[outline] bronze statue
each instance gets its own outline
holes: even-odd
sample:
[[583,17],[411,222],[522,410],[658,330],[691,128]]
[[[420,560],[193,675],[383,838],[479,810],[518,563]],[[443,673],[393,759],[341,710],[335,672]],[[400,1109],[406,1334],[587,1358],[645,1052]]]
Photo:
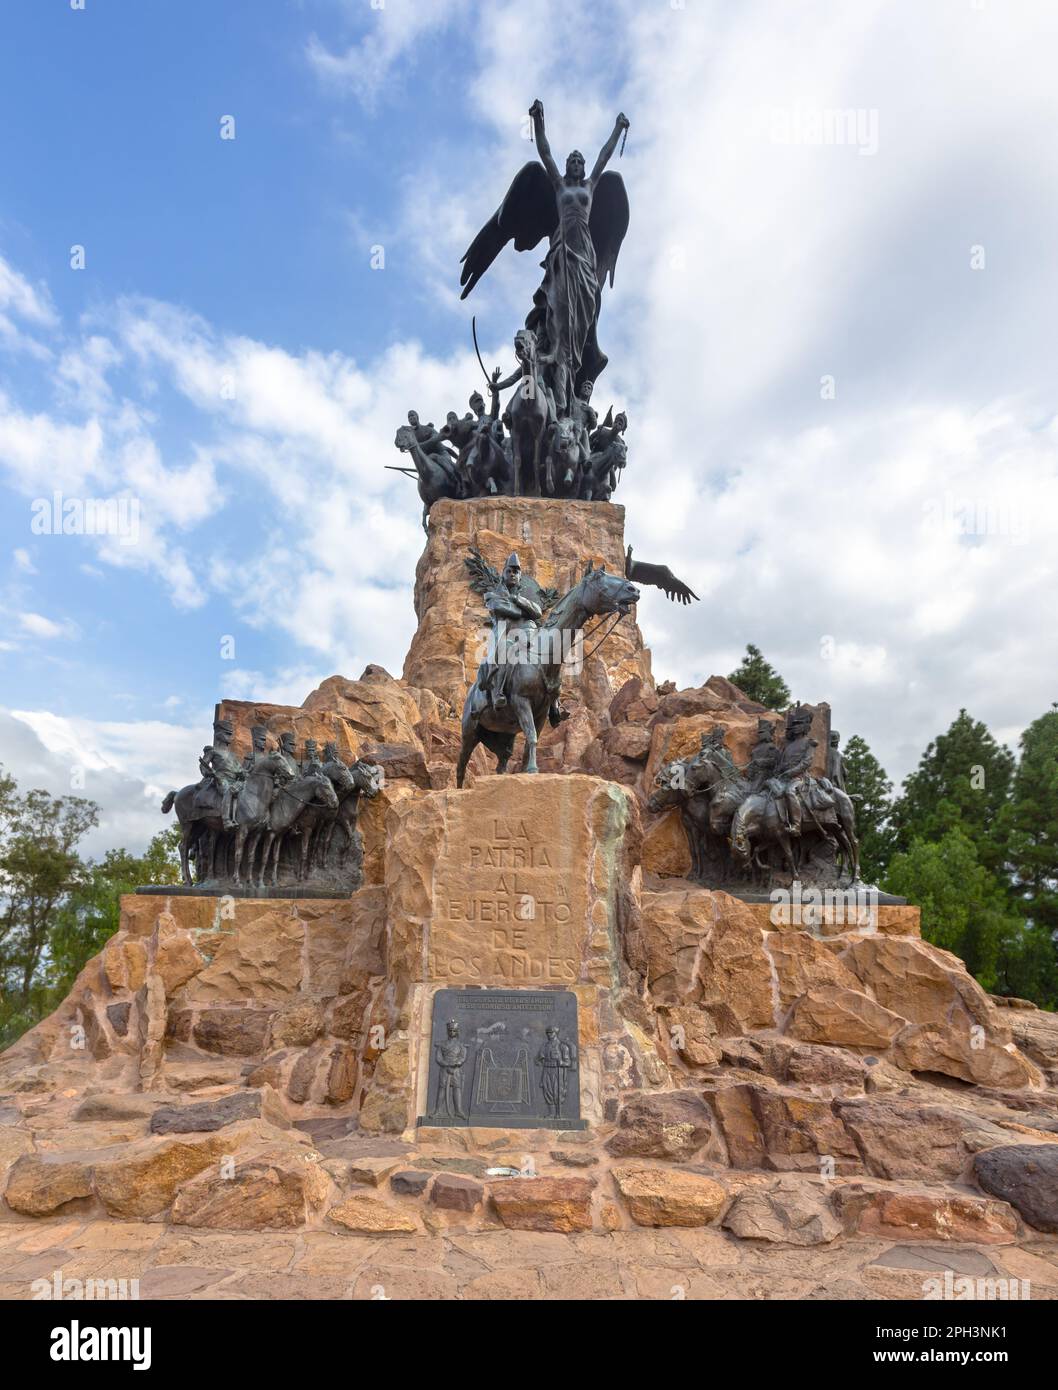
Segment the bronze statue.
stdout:
[[562,664],[589,619],[607,614],[627,615],[639,598],[639,591],[622,576],[614,576],[590,564],[582,580],[562,598],[522,576],[516,554],[510,557],[501,576],[474,550],[466,560],[472,588],[484,596],[493,620],[493,635],[488,656],[466,698],[462,720],[462,742],[457,768],[457,786],[462,786],[469,758],[480,742],[497,756],[497,773],[505,772],[519,731],[524,735],[526,748],[522,771],[537,773],[536,750],[539,733],[546,719],[559,722],[566,715],[559,704]]
[[175,809],[181,832],[180,854],[184,889],[213,894],[245,892],[343,896],[361,886],[363,850],[356,822],[360,796],[376,797],[383,787],[383,769],[359,759],[348,768],[337,756],[337,745],[328,743],[325,762],[320,760],[315,739],[306,739],[304,763],[296,761],[294,732],[283,731],[277,748],[268,750],[266,728],[254,726],[251,751],[240,764],[229,750],[235,727],[217,714],[214,745],[206,749],[200,763],[204,775],[200,782],[168,793],[162,804],[163,814]]
[[585,380],[597,381],[608,360],[598,347],[597,326],[603,285],[608,277],[611,283],[629,218],[628,202],[623,179],[616,173],[604,171],[629,123],[622,112],[588,176],[583,155],[574,149],[561,172],[552,155],[545,129],[543,104],[537,99],[529,110],[540,161],[527,163],[517,175],[499,209],[480,231],[463,257],[462,298],[467,297],[506,244],[513,240],[518,251],[533,249],[545,235],[549,238],[543,279],[526,322],[540,340],[541,358],[560,415],[568,415],[577,387]]
[[214,743],[204,749],[198,765],[204,777],[197,787],[203,789],[214,786],[221,797],[220,818],[224,829],[233,830],[236,825],[236,805],[239,792],[245,780],[245,769],[231,753],[230,746],[234,731],[234,727],[230,719],[217,719],[214,723]]
[[800,880],[811,886],[834,886],[858,882],[859,854],[851,799],[835,779],[810,773],[817,741],[811,738],[812,710],[799,706],[788,712],[784,744],[776,745],[774,721],[759,718],[757,739],[745,769],[739,772],[722,740],[720,725],[701,737],[698,755],[664,764],[657,773],[648,808],[655,812],[678,809],[692,856],[692,878],[709,886],[747,890]]
[[660,588],[671,601],[689,605],[692,600],[697,601],[698,597],[685,583],[674,576],[668,566],[633,560],[632,546],[627,546],[625,569],[626,577],[637,584],[645,584]]

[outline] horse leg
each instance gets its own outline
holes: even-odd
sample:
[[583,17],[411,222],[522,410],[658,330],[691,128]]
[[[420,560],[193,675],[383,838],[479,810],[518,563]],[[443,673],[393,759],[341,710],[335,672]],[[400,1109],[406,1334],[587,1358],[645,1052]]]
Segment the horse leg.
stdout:
[[237,887],[241,886],[241,872],[242,860],[245,847],[246,829],[244,825],[239,825],[236,830],[234,840],[234,859],[232,877],[233,884]]
[[519,725],[526,742],[526,750],[522,770],[526,773],[538,773],[536,756],[537,740],[537,732],[534,714],[531,703],[524,695],[512,694],[511,704],[518,719]]
[[189,850],[192,831],[194,822],[188,822],[182,829],[181,839],[179,848],[183,883],[189,887],[193,886],[189,863]]
[[479,726],[476,720],[468,720],[463,727],[460,753],[457,765],[457,788],[462,788],[466,769],[470,758],[479,741]]

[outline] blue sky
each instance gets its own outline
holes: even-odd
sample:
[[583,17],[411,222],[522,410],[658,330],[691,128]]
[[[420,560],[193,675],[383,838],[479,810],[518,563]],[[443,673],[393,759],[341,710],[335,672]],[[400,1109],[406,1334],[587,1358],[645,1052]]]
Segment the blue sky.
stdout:
[[[158,825],[157,792],[188,778],[221,695],[299,703],[323,677],[379,662],[398,674],[414,622],[410,588],[422,538],[413,486],[391,472],[393,432],[409,405],[438,420],[478,383],[468,330],[475,311],[487,360],[510,365],[509,343],[535,286],[537,256],[505,255],[466,305],[458,302],[458,257],[526,157],[524,111],[540,95],[556,148],[598,149],[621,108],[633,122],[623,162],[633,219],[600,329],[612,363],[596,394],[629,410],[630,463],[620,494],[638,556],[668,560],[704,599],[690,615],[649,594],[639,612],[658,676],[691,685],[734,667],[746,642],[758,642],[802,698],[831,700],[836,728],[865,735],[897,777],[964,704],[1009,741],[1058,695],[1054,302],[1058,194],[1048,155],[1058,118],[1053,69],[1058,12],[1048,0],[803,0],[616,0],[603,6],[556,0],[324,0],[151,4],[130,0],[9,0],[0,19],[0,601],[0,760],[25,781],[95,796],[106,813],[96,844],[141,844]],[[60,487],[68,497],[136,497],[142,510],[139,540],[32,534],[32,504]],[[71,246],[84,246],[85,269],[70,269]]]

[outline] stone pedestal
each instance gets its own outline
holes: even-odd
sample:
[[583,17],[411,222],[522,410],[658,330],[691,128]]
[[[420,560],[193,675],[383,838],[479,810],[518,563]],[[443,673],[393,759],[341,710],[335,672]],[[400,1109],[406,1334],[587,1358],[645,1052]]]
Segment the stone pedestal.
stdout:
[[578,1004],[581,1115],[591,1124],[604,1120],[607,1096],[615,1096],[633,1073],[647,1085],[665,1075],[650,1043],[635,1022],[638,1003],[625,989],[624,936],[635,929],[638,910],[638,817],[634,797],[624,789],[591,776],[507,776],[484,779],[465,791],[440,791],[402,800],[392,809],[386,830],[387,970],[391,1016],[387,1023],[406,1043],[406,1069],[398,1076],[390,1065],[365,1099],[360,1123],[391,1129],[402,1112],[410,1125],[426,1114],[433,998],[439,989],[457,987],[572,991]]
[[[409,686],[427,687],[460,711],[480,659],[478,646],[486,615],[480,597],[469,588],[464,559],[473,546],[499,571],[512,550],[517,550],[525,573],[564,594],[580,580],[589,561],[623,575],[625,562],[624,507],[612,504],[506,497],[458,502],[442,500],[431,507],[428,542],[416,570],[415,604],[418,626],[405,662],[404,679]],[[618,689],[632,676],[650,680],[650,657],[633,616],[619,623],[600,651],[586,661],[583,671],[563,682],[567,695],[596,715],[605,712]]]

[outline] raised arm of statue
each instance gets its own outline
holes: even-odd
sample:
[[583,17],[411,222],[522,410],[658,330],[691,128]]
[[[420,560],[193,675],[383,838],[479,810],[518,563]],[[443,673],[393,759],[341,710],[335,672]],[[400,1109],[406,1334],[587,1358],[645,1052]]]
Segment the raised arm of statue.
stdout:
[[630,123],[623,112],[618,114],[613,131],[611,135],[601,150],[590,177],[590,181],[594,184],[604,171],[617,146],[619,140],[623,131],[629,127]]
[[553,184],[557,187],[562,181],[562,176],[552,155],[545,131],[544,120],[544,112],[542,102],[537,98],[528,112],[533,122],[535,140],[539,157]]

